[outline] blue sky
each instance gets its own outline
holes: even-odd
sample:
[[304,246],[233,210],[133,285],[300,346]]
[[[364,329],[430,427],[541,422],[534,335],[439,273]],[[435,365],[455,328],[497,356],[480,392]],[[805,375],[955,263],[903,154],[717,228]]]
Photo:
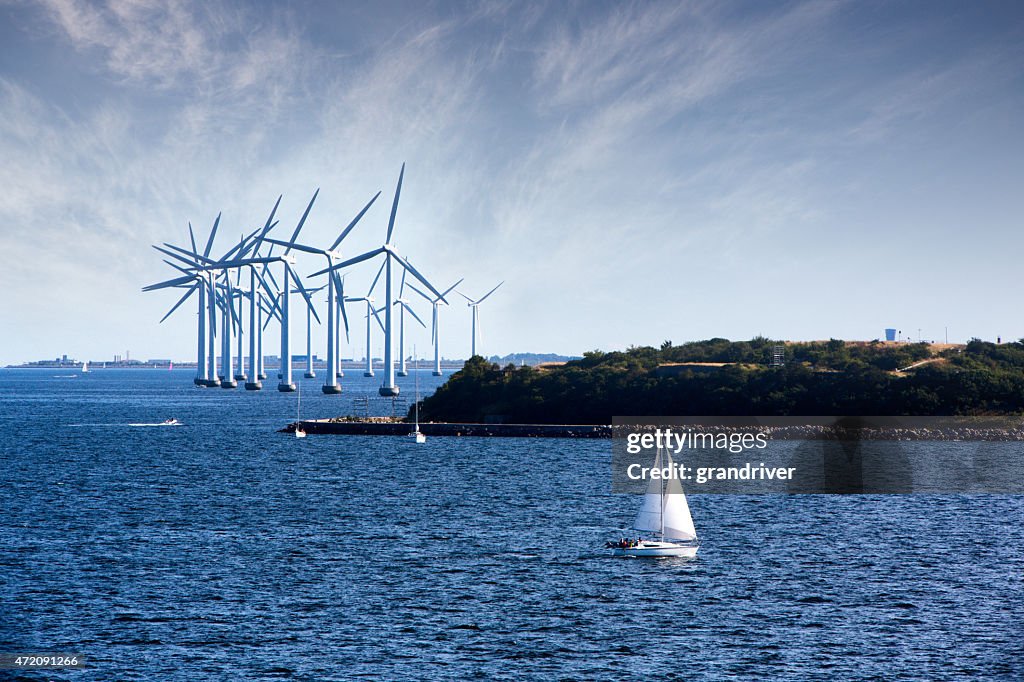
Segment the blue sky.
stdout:
[[[465,276],[464,292],[474,297],[507,282],[481,309],[486,354],[525,351],[569,353],[712,337],[877,338],[888,325],[929,338],[1024,338],[1019,258],[1024,246],[1024,8],[1014,2],[606,3],[185,3],[142,0],[102,3],[49,0],[41,3],[0,1],[0,246],[8,258],[0,272],[0,364],[67,354],[98,359],[131,350],[133,357],[193,358],[195,309],[190,305],[160,326],[156,323],[177,297],[173,292],[142,294],[141,286],[173,275],[149,244],[187,241],[188,220],[204,238],[219,210],[224,216],[215,252],[262,223],[280,192],[282,233],[291,230],[316,187],[322,188],[303,235],[307,242],[326,247],[375,191],[385,193],[343,246],[351,254],[381,244],[399,165],[408,162],[395,243],[439,287]],[[442,313],[445,356],[468,354],[470,311],[458,303]],[[362,293],[376,270],[367,265],[348,276],[350,293]],[[299,260],[306,274],[320,268],[319,260]],[[426,355],[429,329],[414,338]]]

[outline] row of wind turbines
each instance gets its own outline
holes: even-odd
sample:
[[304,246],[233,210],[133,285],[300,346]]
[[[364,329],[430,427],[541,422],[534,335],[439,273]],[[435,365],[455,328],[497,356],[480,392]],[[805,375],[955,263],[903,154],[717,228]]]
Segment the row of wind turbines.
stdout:
[[[398,310],[398,376],[406,376],[405,318],[407,311],[422,327],[426,326],[405,296],[406,287],[424,299],[432,308],[433,375],[441,376],[439,310],[453,291],[464,298],[472,311],[472,354],[476,356],[479,333],[479,305],[499,288],[503,282],[475,301],[456,289],[462,278],[441,292],[394,248],[393,238],[405,167],[404,163],[399,176],[383,245],[348,259],[341,254],[341,244],[380,196],[378,191],[326,249],[297,241],[320,191],[314,194],[288,240],[268,236],[280,222],[275,219],[282,197],[278,198],[264,225],[247,235],[216,259],[211,253],[222,215],[218,214],[202,252],[199,248],[190,222],[188,248],[166,243],[152,247],[169,258],[163,260],[181,275],[146,287],[142,290],[181,289],[185,291],[161,320],[161,324],[195,294],[198,304],[196,385],[211,387],[236,388],[241,380],[246,390],[260,390],[267,376],[263,366],[263,331],[274,321],[279,322],[281,363],[278,391],[288,392],[297,390],[293,378],[291,336],[291,299],[296,293],[306,303],[306,378],[314,378],[312,346],[313,319],[321,323],[312,296],[326,288],[327,302],[325,395],[341,393],[341,330],[349,341],[348,303],[366,304],[366,377],[374,376],[371,348],[374,320],[384,333],[384,379],[378,393],[387,397],[399,395],[394,360],[394,309]],[[345,296],[345,273],[355,265],[378,258],[383,260],[365,296]],[[323,258],[327,267],[311,274],[309,278],[326,276],[326,283],[316,288],[306,288],[298,274],[296,253],[307,253]],[[243,312],[248,303],[248,365],[251,377],[245,372]],[[374,292],[383,277],[384,296],[379,307]],[[393,277],[395,267],[401,268],[401,280],[395,297]],[[219,370],[216,344],[219,336]],[[420,284],[407,282],[407,275]]]

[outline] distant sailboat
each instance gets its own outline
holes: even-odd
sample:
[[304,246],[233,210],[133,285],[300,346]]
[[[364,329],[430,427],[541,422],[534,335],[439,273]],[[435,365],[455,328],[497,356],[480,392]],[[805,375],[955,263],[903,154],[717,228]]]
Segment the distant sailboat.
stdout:
[[299,384],[297,388],[297,414],[295,430],[295,438],[306,438],[306,433],[302,426],[300,418],[301,396],[301,384]]
[[418,361],[414,350],[414,366],[415,388],[415,401],[414,405],[415,421],[415,425],[414,429],[410,434],[410,436],[414,437],[417,444],[421,444],[426,442],[426,436],[419,430],[419,412],[418,408],[419,404],[418,376]]
[[173,369],[173,361],[169,361],[168,371],[174,370]]
[[89,371],[88,366],[88,361],[83,361],[83,363],[81,371],[82,373],[86,373]]
[[[678,479],[658,480],[651,478],[641,506],[632,528],[644,532],[657,534],[657,539],[621,540],[607,545],[613,548],[615,556],[647,557],[695,557],[699,547],[697,535],[685,494]],[[675,469],[669,452],[658,449],[653,469]]]

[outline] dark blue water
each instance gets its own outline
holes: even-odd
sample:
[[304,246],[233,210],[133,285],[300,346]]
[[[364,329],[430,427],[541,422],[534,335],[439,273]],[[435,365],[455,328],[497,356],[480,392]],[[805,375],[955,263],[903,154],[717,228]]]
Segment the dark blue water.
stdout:
[[[91,668],[27,674],[26,680],[603,679],[1020,679],[1024,673],[1024,498],[1011,496],[691,496],[691,507],[704,544],[696,561],[612,559],[601,547],[624,532],[636,510],[637,498],[610,494],[610,447],[606,441],[434,438],[421,447],[400,438],[311,436],[302,441],[274,431],[295,417],[295,395],[193,388],[188,371],[106,370],[66,380],[47,370],[0,370],[0,652],[78,652],[88,657]],[[316,380],[304,382],[303,418],[347,412],[353,395],[380,382],[349,375],[342,398],[321,396]],[[127,427],[174,416],[186,425],[165,428]],[[437,383],[424,371],[425,390]]]

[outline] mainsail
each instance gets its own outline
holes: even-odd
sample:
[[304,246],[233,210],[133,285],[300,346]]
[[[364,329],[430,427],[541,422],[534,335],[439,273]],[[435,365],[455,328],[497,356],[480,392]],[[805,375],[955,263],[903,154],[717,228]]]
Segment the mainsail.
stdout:
[[[666,480],[651,479],[649,483],[643,502],[634,523],[634,529],[642,531],[660,533],[667,539],[690,540],[696,539],[696,532],[685,495],[677,477]],[[667,451],[663,454],[659,448],[653,468],[675,470],[671,456]]]

